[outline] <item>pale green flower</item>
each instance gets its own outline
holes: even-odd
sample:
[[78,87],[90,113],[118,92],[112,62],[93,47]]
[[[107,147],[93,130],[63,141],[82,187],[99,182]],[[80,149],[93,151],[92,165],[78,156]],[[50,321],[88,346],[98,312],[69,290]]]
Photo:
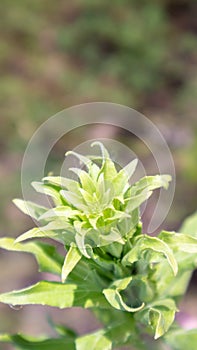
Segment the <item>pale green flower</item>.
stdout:
[[85,157],[74,152],[68,152],[67,155],[71,154],[79,158],[85,169],[75,168],[69,168],[78,176],[78,181],[69,178],[49,176],[44,178],[41,183],[35,182],[32,184],[37,191],[52,196],[55,207],[50,209],[37,206],[32,203],[15,200],[15,204],[19,206],[22,210],[34,217],[39,221],[47,223],[46,225],[29,231],[19,237],[17,241],[40,236],[48,236],[62,242],[66,245],[73,243],[77,245],[82,254],[89,258],[88,247],[108,246],[115,241],[124,246],[125,237],[134,233],[139,222],[139,206],[151,196],[152,190],[161,187],[167,188],[171,177],[167,175],[145,177],[130,187],[129,180],[135,171],[137,164],[137,159],[132,160],[127,166],[118,171],[114,163],[111,159],[105,147],[99,142],[94,142],[91,146],[99,146],[101,151],[101,156],[97,157]]

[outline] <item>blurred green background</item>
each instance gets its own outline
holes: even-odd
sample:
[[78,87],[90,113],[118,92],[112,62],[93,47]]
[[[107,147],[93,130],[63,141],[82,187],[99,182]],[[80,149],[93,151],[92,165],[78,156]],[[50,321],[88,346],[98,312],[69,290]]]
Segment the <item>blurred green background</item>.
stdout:
[[[173,154],[177,176],[177,185],[173,205],[167,220],[167,229],[177,229],[184,218],[197,209],[197,35],[197,0],[116,0],[112,1],[92,0],[55,1],[51,0],[1,0],[0,5],[1,18],[0,25],[0,149],[0,172],[1,190],[0,213],[0,235],[16,236],[32,225],[11,203],[11,198],[21,196],[20,181],[20,168],[24,151],[30,138],[38,127],[51,116],[66,107],[92,101],[102,101],[120,103],[134,108],[143,113],[155,123],[164,135]],[[0,260],[2,273],[0,285],[8,284],[1,290],[17,287],[18,279],[25,281],[33,279],[36,269],[31,260],[22,260],[14,254],[1,253]],[[74,142],[72,136],[60,144],[54,152],[50,170],[54,170],[56,162],[61,162],[65,149],[72,147]],[[145,160],[147,156],[134,139],[130,139],[128,135],[117,135],[125,139],[125,143],[137,149]],[[4,330],[10,327],[18,329],[14,320],[20,318],[13,313],[12,320],[5,318],[0,327]],[[15,260],[19,275],[12,277]],[[76,143],[79,136],[76,132]]]

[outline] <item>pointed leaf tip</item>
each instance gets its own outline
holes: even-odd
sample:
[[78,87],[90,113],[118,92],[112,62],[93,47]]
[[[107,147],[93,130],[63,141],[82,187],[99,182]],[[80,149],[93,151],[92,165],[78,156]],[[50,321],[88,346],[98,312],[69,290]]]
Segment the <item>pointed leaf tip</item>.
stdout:
[[133,307],[129,306],[124,302],[120,292],[126,289],[131,281],[132,281],[132,276],[129,277],[118,280],[117,280],[109,286],[109,288],[103,290],[103,294],[104,294],[106,299],[115,309],[130,312],[135,312],[139,311],[144,308],[145,305],[142,301],[142,304],[138,307]]
[[90,168],[90,167],[92,163],[92,161],[87,157],[77,153],[78,152],[71,151],[69,151],[65,153],[65,156],[72,155],[79,159],[81,163],[82,163],[88,167],[86,168]]
[[66,282],[65,281],[67,277],[74,268],[78,263],[81,260],[82,256],[82,255],[78,248],[71,244],[71,246],[67,254],[66,255],[64,263],[62,269],[62,282]]
[[110,158],[109,154],[107,150],[103,144],[104,143],[98,142],[100,141],[96,141],[92,143],[91,146],[91,147],[98,146],[99,146],[102,154],[103,159],[108,158]]

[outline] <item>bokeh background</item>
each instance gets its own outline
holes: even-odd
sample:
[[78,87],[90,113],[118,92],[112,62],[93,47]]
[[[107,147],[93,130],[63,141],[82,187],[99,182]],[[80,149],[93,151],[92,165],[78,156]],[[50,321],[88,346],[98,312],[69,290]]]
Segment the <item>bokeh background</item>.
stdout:
[[[12,198],[21,196],[20,179],[20,169],[24,151],[30,138],[38,127],[52,115],[65,108],[85,102],[102,101],[124,104],[140,111],[153,121],[163,134],[172,152],[176,166],[177,180],[175,198],[166,222],[166,228],[178,230],[184,218],[197,209],[197,51],[197,0],[116,0],[112,1],[100,0],[75,0],[71,1],[35,0],[0,0],[1,19],[0,24],[0,187],[1,194],[0,209],[0,236],[15,236],[32,226],[32,222],[17,210],[11,202]],[[0,275],[1,291],[17,288],[35,282],[38,278],[36,265],[31,257],[0,251]],[[1,305],[0,331],[16,331],[23,330],[33,334],[40,334],[47,330],[46,313],[51,310],[28,307],[22,310],[16,311]],[[61,163],[66,149],[72,148],[85,138],[85,131],[81,130],[60,141],[53,150],[48,167],[55,171],[57,163]],[[82,332],[98,325],[89,319],[89,313],[85,312],[82,323],[78,310],[71,313],[62,311],[53,316],[71,323]],[[128,134],[116,131],[115,137],[134,149],[147,164],[149,156],[142,145]],[[183,308],[191,310],[191,314],[197,317],[197,306],[189,307],[193,302],[192,296],[195,274],[190,289],[190,298],[183,303]],[[111,136],[112,130],[91,130],[93,137]]]

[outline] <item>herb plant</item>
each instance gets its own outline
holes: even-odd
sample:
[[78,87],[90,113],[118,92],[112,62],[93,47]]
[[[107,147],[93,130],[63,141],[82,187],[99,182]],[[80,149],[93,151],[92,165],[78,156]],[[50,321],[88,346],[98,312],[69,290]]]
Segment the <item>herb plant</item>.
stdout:
[[[0,342],[11,342],[17,349],[56,350],[66,349],[71,350],[109,350],[125,345],[140,349],[164,349],[165,343],[170,349],[181,350],[187,346],[191,350],[196,349],[197,337],[197,330],[184,331],[175,321],[175,315],[178,310],[177,304],[186,290],[192,272],[197,265],[197,220],[196,215],[186,221],[180,233],[163,231],[155,238],[142,232],[139,208],[151,195],[153,190],[163,187],[167,189],[170,179],[169,175],[146,176],[132,185],[128,182],[137,165],[137,160],[133,160],[119,172],[102,143],[96,142],[92,146],[99,146],[101,150],[101,157],[87,157],[69,151],[79,159],[83,167],[69,169],[78,176],[78,181],[68,178],[49,176],[38,182],[32,184],[36,191],[46,194],[52,198],[53,207],[49,208],[27,201],[15,199],[14,204],[27,214],[42,224],[24,233],[16,239],[4,237],[0,239],[0,247],[7,250],[33,253],[37,261],[41,272],[48,272],[60,277],[59,282],[45,280],[21,290],[0,294],[0,302],[7,304],[16,305],[39,304],[62,308],[77,307],[90,308],[103,325],[102,329],[87,335],[81,336],[63,326],[53,325],[58,335],[54,338],[35,338],[18,334],[14,335],[4,334],[0,335]],[[62,243],[65,248],[65,257],[58,253],[56,246],[36,239],[47,237]],[[31,237],[34,241],[23,242]]]

